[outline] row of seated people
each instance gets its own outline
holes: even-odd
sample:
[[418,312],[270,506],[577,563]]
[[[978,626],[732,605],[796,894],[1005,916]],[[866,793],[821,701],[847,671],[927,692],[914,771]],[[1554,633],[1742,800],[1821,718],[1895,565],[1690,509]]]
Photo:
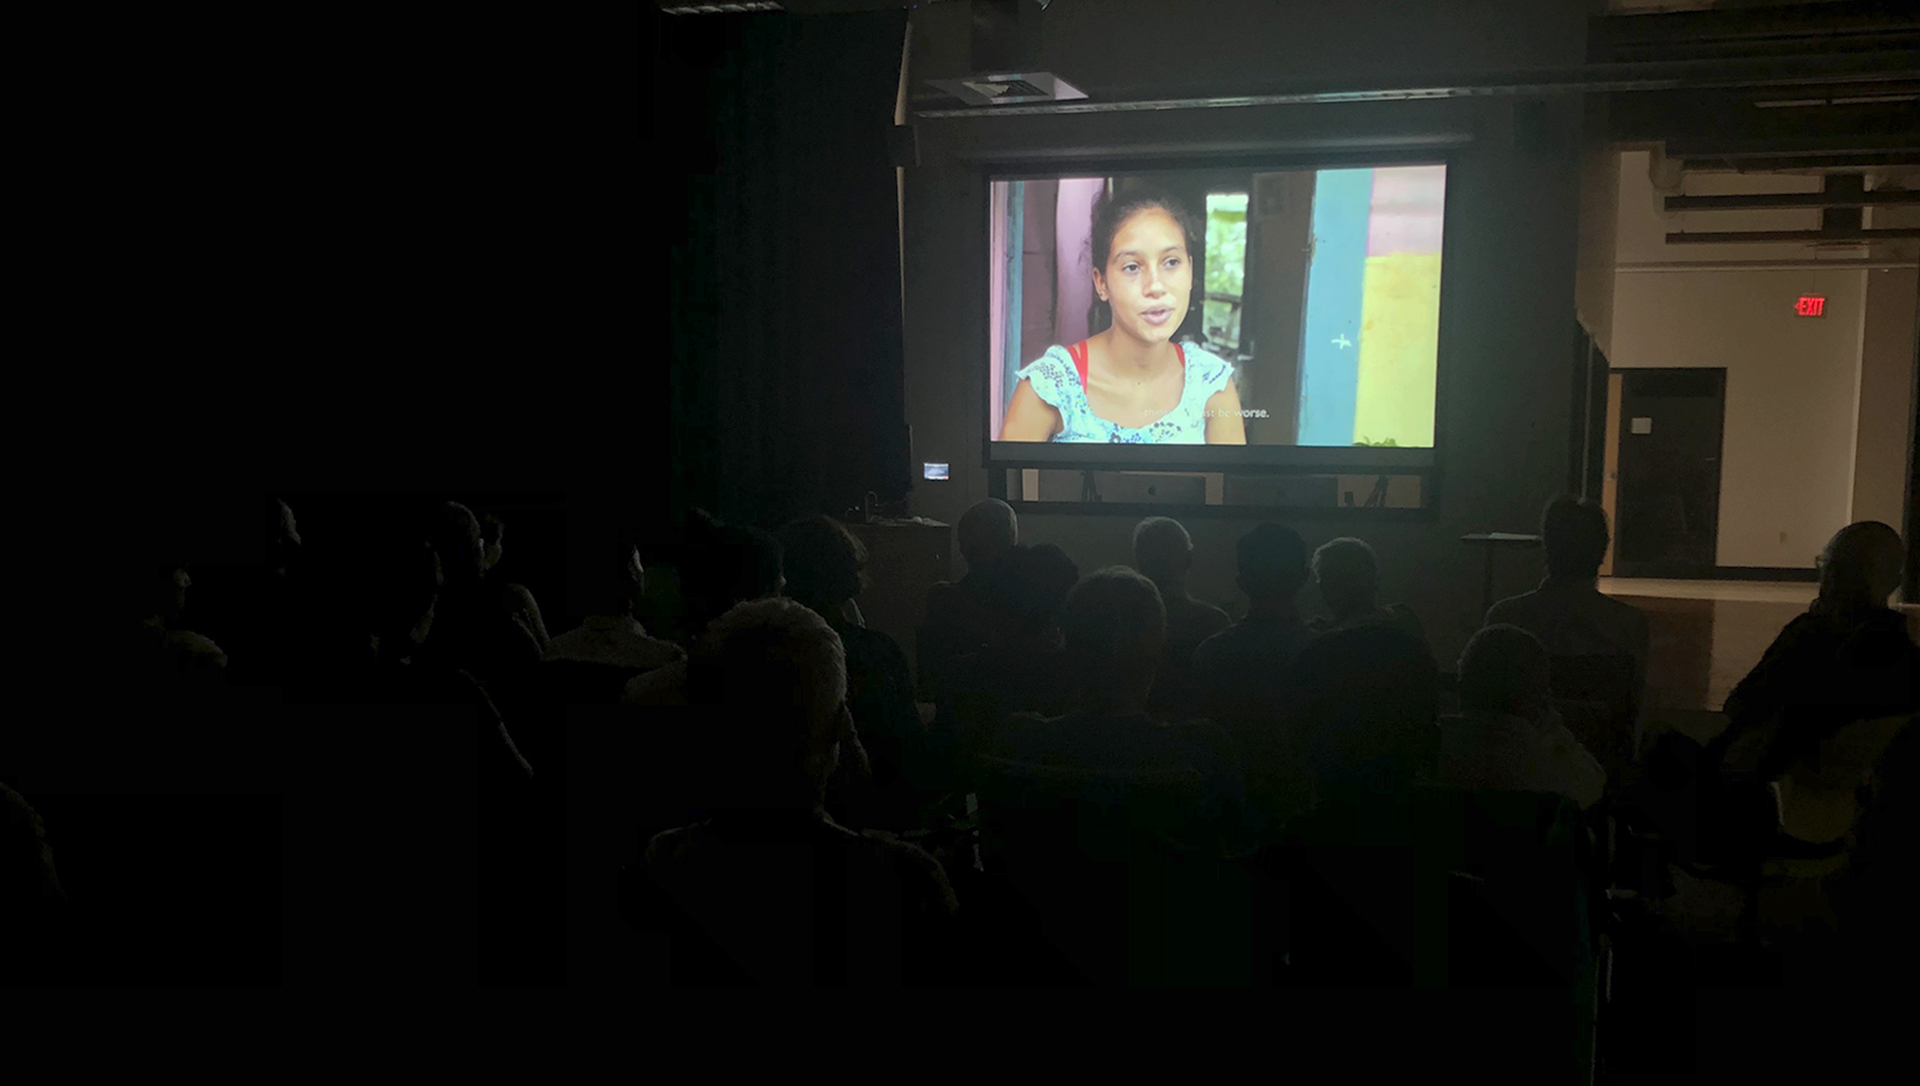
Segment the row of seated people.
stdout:
[[[534,949],[520,936],[543,916],[526,875],[547,863],[537,844],[553,826],[554,766],[536,780],[533,755],[507,726],[514,667],[537,663],[545,625],[526,591],[487,575],[498,564],[500,533],[457,504],[432,505],[423,518],[390,523],[373,518],[357,539],[330,533],[310,547],[284,502],[268,501],[265,561],[251,568],[215,570],[197,587],[181,554],[158,553],[111,586],[126,618],[105,646],[111,681],[91,697],[98,711],[7,734],[7,783],[23,795],[48,794],[89,809],[81,912],[91,917],[94,935],[43,955],[55,975],[114,983],[155,981],[141,971],[221,967],[300,984],[381,975],[441,983],[518,977],[553,968],[553,948]],[[188,908],[194,887],[145,884],[101,864],[131,847],[97,832],[118,796],[169,796],[152,811],[202,811],[189,800],[211,794],[235,797],[232,817],[278,818],[287,858],[285,939],[263,934],[246,953],[211,946],[240,938],[214,923],[219,910]],[[204,888],[224,883],[214,856],[189,855],[147,872]],[[126,945],[115,933],[169,926],[175,939],[210,944],[197,956]],[[251,853],[229,869],[268,862]]]
[[[1407,607],[1377,603],[1377,560],[1364,541],[1340,538],[1309,555],[1299,535],[1285,525],[1264,524],[1240,539],[1238,585],[1250,603],[1239,623],[1185,591],[1193,547],[1181,525],[1167,518],[1150,518],[1135,530],[1137,569],[1154,583],[1167,611],[1167,634],[1148,708],[1161,720],[1209,719],[1226,728],[1243,748],[1271,751],[1299,687],[1321,685],[1361,698],[1369,668],[1385,676],[1433,673],[1435,666],[1420,624]],[[956,717],[988,730],[1017,710],[1058,713],[1073,696],[1055,617],[1078,572],[1057,547],[1020,547],[1011,508],[986,502],[961,521],[962,548],[971,565],[966,579],[932,592],[921,642],[921,697],[959,707]],[[1644,615],[1596,590],[1597,570],[1607,543],[1603,516],[1591,505],[1559,500],[1548,509],[1550,576],[1538,591],[1494,606],[1487,625],[1515,625],[1535,636],[1552,658],[1548,676],[1562,712],[1586,708],[1569,693],[1600,695],[1607,703],[1598,719],[1578,718],[1586,745],[1610,756],[1629,744],[1644,681],[1647,634]],[[1325,636],[1360,629],[1380,631],[1375,661],[1317,644]],[[1479,737],[1476,746],[1537,746],[1536,731],[1571,752],[1567,726]],[[1310,579],[1316,584],[1330,614],[1308,620],[1297,601]],[[1567,779],[1566,754],[1530,754],[1505,761],[1558,766],[1557,776]],[[1597,672],[1611,680],[1604,690],[1570,689]],[[1585,786],[1566,785],[1583,803],[1593,803],[1592,776],[1586,773]],[[1459,721],[1458,727],[1486,729],[1488,724]],[[1591,767],[1574,760],[1576,778]]]
[[[643,846],[676,825],[761,806],[755,774],[730,772],[753,734],[710,726],[709,721],[775,723],[777,706],[806,702],[803,691],[738,680],[820,633],[744,636],[760,655],[704,672],[687,651],[713,653],[734,636],[720,620],[744,601],[786,595],[782,623],[819,620],[838,646],[844,687],[828,722],[835,757],[801,759],[826,791],[819,816],[849,829],[915,831],[956,812],[958,796],[993,791],[982,768],[1043,765],[1189,773],[1203,786],[1193,824],[1215,838],[1272,842],[1298,816],[1353,786],[1396,795],[1420,775],[1470,788],[1559,793],[1590,807],[1606,775],[1562,724],[1549,695],[1558,681],[1551,659],[1619,648],[1644,678],[1645,624],[1593,588],[1606,525],[1591,508],[1561,501],[1547,512],[1550,577],[1540,591],[1494,608],[1534,631],[1489,627],[1470,647],[1458,678],[1465,715],[1436,728],[1439,674],[1409,612],[1374,602],[1372,552],[1349,540],[1309,558],[1296,533],[1267,524],[1242,540],[1240,583],[1253,605],[1238,625],[1183,591],[1193,550],[1173,521],[1147,522],[1135,533],[1142,576],[1115,569],[1084,579],[1056,548],[1018,548],[1009,508],[985,506],[960,524],[969,579],[929,600],[929,622],[971,607],[988,634],[942,662],[939,634],[922,639],[921,697],[936,706],[929,722],[917,709],[904,655],[888,637],[861,627],[850,602],[862,589],[863,552],[845,528],[824,517],[793,523],[775,537],[702,519],[680,567],[680,643],[652,637],[633,619],[632,602],[646,575],[629,541],[610,547],[591,589],[608,612],[551,639],[529,593],[491,577],[499,540],[462,506],[437,507],[419,544],[404,532],[321,576],[287,576],[296,560],[275,561],[229,675],[223,650],[177,623],[186,582],[173,567],[143,582],[134,653],[153,692],[225,685],[291,705],[439,707],[445,727],[414,730],[383,785],[389,808],[366,816],[368,835],[412,829],[423,843],[448,829],[432,822],[429,780],[494,796],[460,833],[491,833],[496,885],[541,870],[532,832],[558,799],[535,785],[537,766],[559,764],[568,734],[557,704],[618,701],[639,721],[721,743],[662,760],[658,781],[680,774],[688,800],[662,799],[642,825]],[[1837,650],[1861,657],[1872,710],[1912,693],[1866,681],[1885,640],[1833,633],[1877,628],[1865,603],[1885,580],[1885,534],[1851,529],[1831,547],[1813,630],[1790,627],[1739,704],[1821,701],[1816,663]],[[302,549],[289,510],[274,502],[268,524],[279,556]],[[310,813],[312,845],[337,832],[339,797],[324,795]],[[1311,576],[1334,616],[1302,623],[1293,600]],[[356,726],[371,730],[362,751],[395,746],[395,720],[359,712]],[[366,766],[316,760],[343,780],[367,780]],[[423,893],[415,926],[431,930],[433,905],[461,908]],[[469,754],[444,740],[456,731],[478,737]],[[525,909],[496,911],[524,926],[537,922]],[[394,878],[428,881],[397,860]]]
[[[955,980],[966,941],[956,927],[956,882],[980,887],[885,833],[856,834],[835,814],[834,777],[859,740],[849,726],[843,654],[825,617],[790,600],[742,603],[713,626],[708,643],[686,664],[682,705],[707,727],[724,728],[732,753],[721,781],[705,781],[709,806],[694,826],[650,836],[627,895],[630,924],[675,946],[673,979],[683,984],[725,980],[806,981],[857,959],[819,956],[818,924],[867,932],[856,968],[874,982]],[[1003,816],[1007,780],[1032,767],[1135,779],[1190,775],[1189,803],[1175,802],[1162,828],[1206,865],[1246,847],[1247,813],[1261,805],[1239,746],[1224,729],[1205,720],[1164,725],[1147,708],[1165,638],[1164,605],[1150,580],[1117,567],[1092,574],[1072,587],[1059,617],[1061,662],[1072,679],[1069,711],[1059,716],[1012,713],[989,739],[964,738],[959,747],[976,751],[960,786],[975,791],[984,810]],[[1430,660],[1423,674],[1419,646],[1397,630],[1363,626],[1327,634],[1325,682],[1302,697],[1299,710],[1326,723],[1323,732],[1279,748],[1306,767],[1307,808],[1326,811],[1343,795],[1393,796],[1424,776],[1481,789],[1516,783],[1466,750],[1444,763],[1435,724],[1438,690]],[[1529,721],[1548,713],[1546,654],[1528,634],[1507,626],[1477,637],[1465,660],[1465,704],[1481,718]],[[1076,818],[1065,836],[987,839],[983,848],[1050,852],[1042,867],[1064,872],[1101,848],[1093,824]],[[989,943],[1018,947],[1027,967],[1046,956],[1043,948],[1000,929]],[[767,743],[772,766],[744,774],[754,743]],[[1342,697],[1362,675],[1379,696]],[[825,903],[817,897],[823,885],[859,887]],[[1075,909],[1083,932],[1099,928],[1097,913]],[[1008,897],[976,899],[1004,915]],[[1081,962],[1079,976],[1100,975],[1098,963]],[[1597,780],[1579,779],[1573,787],[1597,792]],[[1091,881],[1081,877],[1073,893],[1084,899]],[[1137,822],[1138,811],[1107,814]]]
[[[1200,822],[1271,831],[1302,811],[1321,810],[1327,789],[1351,788],[1357,767],[1372,767],[1374,792],[1390,794],[1429,767],[1432,779],[1475,791],[1556,793],[1589,808],[1603,795],[1607,772],[1558,718],[1552,657],[1540,636],[1497,622],[1473,640],[1458,676],[1464,714],[1435,729],[1432,658],[1390,611],[1314,637],[1307,630],[1293,665],[1256,669],[1263,682],[1278,674],[1278,692],[1262,705],[1258,693],[1222,700],[1212,714],[1228,725],[1157,720],[1150,709],[1170,626],[1158,585],[1122,571],[1103,571],[1069,592],[1056,627],[1050,605],[1073,580],[1070,561],[1054,549],[1016,547],[995,562],[975,564],[981,575],[973,587],[991,639],[986,648],[954,657],[921,687],[941,708],[924,739],[922,799],[946,788],[991,788],[990,776],[1010,765],[1190,770],[1201,786]],[[1616,650],[1632,679],[1645,676],[1645,621],[1595,590],[1592,572],[1606,546],[1604,522],[1590,506],[1559,502],[1548,513],[1549,538],[1564,542],[1570,522],[1580,547],[1553,546],[1555,573],[1540,590],[1495,609],[1528,619],[1558,645]],[[1244,548],[1243,587],[1273,578],[1266,615],[1286,615],[1303,578],[1289,559],[1263,559],[1262,550],[1303,556],[1297,537],[1276,525],[1251,534]],[[1910,695],[1882,682],[1867,709],[1899,708]],[[1824,568],[1857,567],[1842,540]],[[1632,713],[1599,718],[1602,729],[1633,725]],[[1136,618],[1155,611],[1158,623],[1128,618],[1129,590]],[[1218,647],[1195,656],[1219,660]]]

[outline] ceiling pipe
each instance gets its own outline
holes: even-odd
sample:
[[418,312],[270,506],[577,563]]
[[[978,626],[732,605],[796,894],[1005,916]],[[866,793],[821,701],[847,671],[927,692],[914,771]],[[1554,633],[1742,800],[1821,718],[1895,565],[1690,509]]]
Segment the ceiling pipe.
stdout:
[[1920,238],[1920,226],[1876,229],[1800,230],[1707,232],[1678,232],[1665,235],[1666,244],[1786,243],[1851,242],[1869,242],[1897,239]]
[[1875,189],[1855,195],[1819,193],[1798,193],[1674,196],[1667,196],[1664,202],[1666,211],[1721,210],[1757,210],[1908,205],[1920,205],[1920,191]]
[[1125,101],[1080,101],[1011,106],[990,109],[938,108],[916,110],[919,119],[1163,111],[1380,101],[1474,98],[1538,97],[1589,94],[1863,84],[1920,79],[1920,50],[1889,50],[1878,53],[1729,61],[1602,64],[1561,71],[1517,73],[1502,77],[1470,76],[1436,76],[1396,87],[1305,88],[1244,95],[1212,95]]

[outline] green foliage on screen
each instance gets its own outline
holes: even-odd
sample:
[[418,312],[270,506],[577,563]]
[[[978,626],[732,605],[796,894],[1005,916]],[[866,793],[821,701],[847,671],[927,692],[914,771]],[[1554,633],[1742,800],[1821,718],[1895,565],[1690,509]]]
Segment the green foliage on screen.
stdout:
[[1213,293],[1223,293],[1238,296],[1243,292],[1247,241],[1247,197],[1244,193],[1208,196],[1206,234],[1206,291]]
[[[1205,295],[1203,305],[1205,329],[1210,339],[1236,347],[1240,338],[1238,303],[1244,290],[1247,243],[1247,194],[1210,194],[1207,200]],[[1224,295],[1232,300],[1214,300],[1213,295]]]

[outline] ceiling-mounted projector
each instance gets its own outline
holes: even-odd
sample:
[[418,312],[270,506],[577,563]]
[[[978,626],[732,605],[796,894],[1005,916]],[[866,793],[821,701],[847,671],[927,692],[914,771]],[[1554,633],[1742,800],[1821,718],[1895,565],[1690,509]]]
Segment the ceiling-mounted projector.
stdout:
[[969,0],[971,20],[969,72],[953,77],[926,80],[927,84],[968,105],[988,107],[1085,99],[1088,95],[1042,67],[1042,15],[1048,0]]
[[1086,99],[1088,95],[1048,72],[1026,72],[1022,73],[989,73],[955,79],[927,80],[928,84],[970,105],[990,106]]
[[1085,93],[1053,73],[1041,69],[1041,16],[1052,0],[920,0],[916,4],[897,0],[684,0],[656,0],[664,13],[689,15],[759,12],[785,12],[798,15],[827,15],[913,8],[939,8],[944,14],[964,7],[969,16],[967,73],[954,77],[925,80],[926,84],[967,105],[990,107],[1087,99]]

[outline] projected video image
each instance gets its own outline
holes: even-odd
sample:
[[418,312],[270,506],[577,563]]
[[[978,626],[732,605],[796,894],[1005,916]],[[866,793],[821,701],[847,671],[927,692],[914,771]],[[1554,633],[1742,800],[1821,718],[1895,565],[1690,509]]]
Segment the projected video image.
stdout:
[[999,442],[1195,445],[1387,446],[1433,447],[1445,166],[1422,165],[1248,174],[1238,183],[1222,183],[1220,172],[993,182],[989,433]]

